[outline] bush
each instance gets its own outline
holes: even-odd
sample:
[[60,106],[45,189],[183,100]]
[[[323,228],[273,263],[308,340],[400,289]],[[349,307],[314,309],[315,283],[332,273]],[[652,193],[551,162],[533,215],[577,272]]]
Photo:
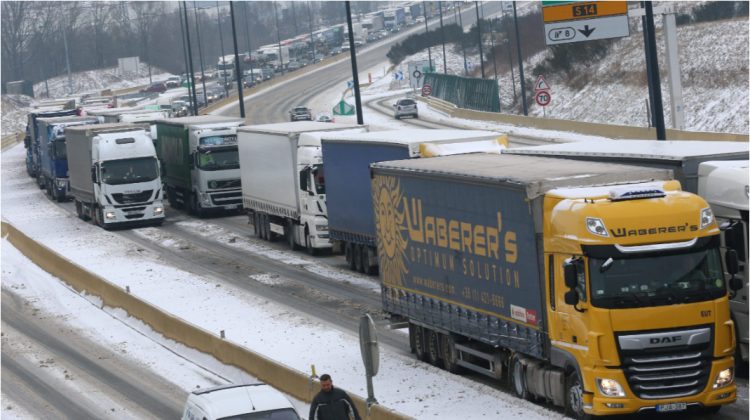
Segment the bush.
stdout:
[[738,2],[712,1],[714,2],[708,2],[697,7],[693,11],[693,22],[706,22],[726,19],[730,19],[735,17],[748,16],[748,2]]
[[531,72],[536,76],[542,74],[546,74],[564,72],[570,78],[576,64],[582,64],[586,65],[600,60],[608,54],[610,47],[614,41],[613,39],[604,39],[600,40],[574,43],[558,44],[549,47],[550,52],[547,58],[541,63],[536,66]]

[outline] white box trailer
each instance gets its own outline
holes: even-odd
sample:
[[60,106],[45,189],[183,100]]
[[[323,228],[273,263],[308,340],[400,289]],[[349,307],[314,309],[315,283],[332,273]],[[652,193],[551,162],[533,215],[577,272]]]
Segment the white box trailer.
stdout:
[[331,247],[328,231],[324,174],[320,140],[322,133],[336,131],[365,132],[368,127],[317,122],[291,122],[241,127],[237,129],[239,150],[243,205],[255,227],[255,233],[263,239],[272,240],[277,236],[286,236],[292,250],[298,245],[304,246],[312,254],[318,250]]

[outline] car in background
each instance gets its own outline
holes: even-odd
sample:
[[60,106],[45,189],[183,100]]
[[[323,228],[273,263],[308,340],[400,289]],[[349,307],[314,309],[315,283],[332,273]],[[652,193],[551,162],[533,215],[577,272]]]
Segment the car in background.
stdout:
[[172,111],[172,117],[183,117],[189,115],[189,103],[181,100],[176,100],[171,103]]
[[190,420],[199,419],[204,420],[227,419],[261,419],[284,420],[301,420],[289,399],[284,395],[269,385],[260,383],[258,384],[233,384],[197,390],[192,392],[188,396],[182,416],[182,420]]
[[176,88],[181,86],[181,80],[180,76],[171,76],[164,82],[167,88],[167,89],[171,89]]
[[310,121],[312,120],[312,115],[310,109],[304,106],[296,106],[289,111],[290,120],[293,121],[307,120]]
[[333,117],[329,114],[325,113],[321,113],[316,116],[315,121],[318,122],[328,122],[333,123],[334,121]]
[[418,119],[418,113],[417,104],[415,100],[410,98],[405,98],[397,100],[393,105],[395,112],[394,116],[397,120],[405,116],[411,116]]
[[162,93],[166,91],[167,90],[167,86],[162,82],[155,82],[140,91],[142,93]]
[[297,61],[291,61],[287,63],[286,67],[287,71],[295,71],[303,67],[301,63]]
[[[335,47],[331,50],[330,55],[333,56],[340,54],[342,51],[343,50],[339,47]],[[348,47],[347,45],[347,49],[348,51]]]

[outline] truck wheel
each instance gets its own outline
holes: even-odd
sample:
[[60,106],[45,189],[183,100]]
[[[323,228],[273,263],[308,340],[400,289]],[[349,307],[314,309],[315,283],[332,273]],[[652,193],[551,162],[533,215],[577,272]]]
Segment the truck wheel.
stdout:
[[455,346],[455,339],[449,334],[443,334],[441,337],[441,356],[443,361],[443,365],[446,370],[451,373],[460,373],[461,367],[457,364],[458,358],[458,352]]
[[261,237],[263,239],[267,241],[270,241],[269,231],[270,227],[268,222],[268,218],[266,214],[262,213],[259,216],[260,221]]
[[257,237],[262,239],[260,226],[259,215],[257,212],[253,212],[252,215],[252,219],[254,235]]
[[410,324],[410,335],[413,331],[413,338],[414,346],[413,350],[417,358],[422,361],[426,361],[425,342],[425,337],[424,330],[421,326]]
[[353,254],[354,262],[355,268],[354,266],[355,271],[359,272],[363,272],[362,261],[362,246],[358,244],[354,244],[353,247]]
[[531,398],[526,384],[524,366],[520,361],[518,355],[514,354],[509,360],[508,379],[510,388],[517,397],[528,400]]
[[39,189],[45,189],[46,186],[44,180],[43,176],[41,173],[37,173],[36,181],[38,185]]
[[345,258],[348,265],[350,269],[354,270],[356,269],[356,265],[354,260],[353,249],[354,245],[353,244],[349,242],[345,242],[344,244],[344,248]]
[[287,222],[286,236],[291,250],[294,251],[298,248],[294,238],[294,222],[290,219],[288,219]]
[[368,275],[373,275],[376,271],[376,266],[373,265],[370,256],[371,255],[369,247],[363,244],[362,253],[362,258],[363,272]]
[[577,372],[573,372],[567,376],[565,386],[565,410],[566,414],[578,420],[590,420],[592,417],[584,412],[583,407],[583,387],[582,382]]
[[426,353],[427,361],[434,366],[441,367],[440,349],[439,345],[440,339],[440,333],[430,329],[426,331]]
[[200,218],[204,217],[205,213],[204,209],[202,208],[200,203],[198,199],[198,195],[191,192],[190,197],[190,213],[191,213],[199,218]]
[[171,208],[175,209],[179,208],[179,204],[177,202],[174,189],[171,187],[166,187],[166,193],[169,204]]
[[61,203],[66,201],[66,195],[65,191],[59,192],[56,191],[56,200]]
[[306,227],[305,232],[305,240],[306,250],[308,254],[312,256],[316,256],[318,253],[318,249],[314,248],[311,235],[310,235],[308,230]]
[[88,220],[88,216],[84,214],[83,210],[83,206],[81,202],[77,200],[74,200],[75,207],[76,211],[76,213],[79,218],[80,219],[85,221]]

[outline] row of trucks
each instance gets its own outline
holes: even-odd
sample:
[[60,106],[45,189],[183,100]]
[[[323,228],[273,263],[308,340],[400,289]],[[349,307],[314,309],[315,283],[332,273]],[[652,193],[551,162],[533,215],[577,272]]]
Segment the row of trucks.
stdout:
[[[435,141],[450,134],[441,130],[374,132],[330,125],[324,132],[319,124],[298,122],[238,128],[243,204],[260,238],[286,237],[292,249],[302,245],[312,252],[338,244],[358,271],[367,271],[376,260],[381,282],[382,306],[394,327],[408,328],[411,350],[422,360],[454,372],[470,370],[498,379],[506,377],[513,392],[521,398],[544,400],[563,407],[575,417],[646,412],[678,412],[696,408],[710,412],[736,400],[735,366],[747,353],[747,209],[748,145],[740,143],[607,141],[608,147],[624,147],[622,153],[610,148],[591,158],[583,159],[575,153],[596,155],[595,143],[553,146],[506,149],[497,133],[463,133],[474,140],[461,144],[459,130],[453,140]],[[571,156],[564,156],[554,148],[581,148]]]

